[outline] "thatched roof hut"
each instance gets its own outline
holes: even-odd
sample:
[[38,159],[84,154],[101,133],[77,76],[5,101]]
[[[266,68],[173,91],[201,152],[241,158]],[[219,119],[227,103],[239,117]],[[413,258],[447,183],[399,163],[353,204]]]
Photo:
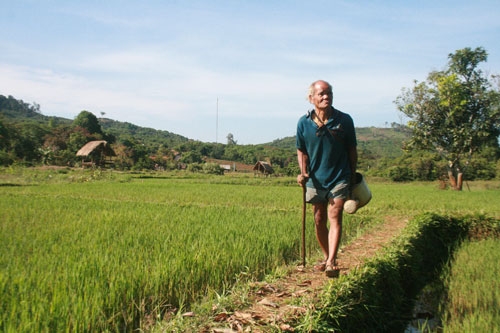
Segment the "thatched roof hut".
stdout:
[[[116,154],[107,141],[103,140],[98,140],[94,141],[91,141],[84,145],[75,155],[82,157],[82,166],[89,165],[93,165],[95,164],[102,165],[106,164],[106,157],[116,156]],[[90,161],[85,161],[85,159],[90,159]]]
[[265,175],[269,175],[274,173],[274,169],[272,167],[268,162],[262,161],[258,161],[253,168],[254,171],[257,171]]
[[116,156],[116,154],[107,141],[103,140],[99,140],[95,141],[91,141],[84,145],[76,154],[76,156],[87,157],[96,152],[105,156]]

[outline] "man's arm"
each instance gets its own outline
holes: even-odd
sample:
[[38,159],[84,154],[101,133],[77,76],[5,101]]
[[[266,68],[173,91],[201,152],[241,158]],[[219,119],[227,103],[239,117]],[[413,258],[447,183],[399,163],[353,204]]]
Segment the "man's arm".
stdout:
[[309,160],[307,153],[299,149],[297,149],[297,153],[298,163],[300,171],[300,173],[297,178],[297,183],[298,181],[299,185],[304,186],[309,176],[307,171],[307,167]]

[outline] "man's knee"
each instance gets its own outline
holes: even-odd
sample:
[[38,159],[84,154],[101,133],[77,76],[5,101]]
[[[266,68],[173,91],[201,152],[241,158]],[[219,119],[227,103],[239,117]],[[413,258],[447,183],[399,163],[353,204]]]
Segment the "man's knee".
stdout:
[[329,198],[329,210],[334,210],[338,212],[341,212],[343,208],[345,201],[344,199],[335,198]]

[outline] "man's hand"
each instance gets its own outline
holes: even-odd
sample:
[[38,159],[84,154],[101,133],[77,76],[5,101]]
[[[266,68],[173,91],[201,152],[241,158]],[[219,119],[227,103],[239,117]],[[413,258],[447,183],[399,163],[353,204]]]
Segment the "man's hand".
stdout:
[[297,183],[300,185],[298,186],[304,187],[309,177],[308,174],[299,174],[297,177]]

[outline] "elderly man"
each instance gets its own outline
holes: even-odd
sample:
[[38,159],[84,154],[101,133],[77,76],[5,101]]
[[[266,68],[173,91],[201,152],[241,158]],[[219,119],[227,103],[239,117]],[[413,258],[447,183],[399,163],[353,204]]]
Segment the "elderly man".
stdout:
[[339,273],[339,267],[336,259],[341,238],[343,206],[348,197],[355,174],[357,165],[357,142],[353,120],[349,115],[338,110],[333,107],[332,86],[327,82],[319,79],[310,85],[308,93],[308,100],[315,107],[299,119],[297,127],[296,140],[297,155],[301,174],[296,178],[299,185],[306,187],[306,201],[312,205],[314,216],[316,236],[324,256],[324,261],[315,267],[325,272],[328,277],[336,277]]

